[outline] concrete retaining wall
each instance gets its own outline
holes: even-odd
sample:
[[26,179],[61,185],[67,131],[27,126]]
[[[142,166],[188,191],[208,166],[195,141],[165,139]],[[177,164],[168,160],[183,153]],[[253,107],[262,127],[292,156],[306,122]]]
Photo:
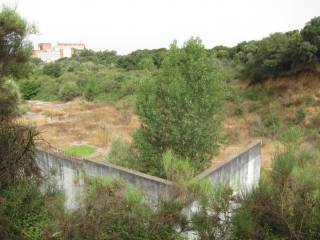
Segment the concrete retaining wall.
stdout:
[[258,184],[260,176],[261,160],[261,141],[257,141],[244,149],[239,153],[222,162],[220,165],[207,169],[196,177],[198,179],[204,179],[209,178],[213,185],[219,184],[231,186],[235,192],[242,192],[249,191]]
[[[53,181],[57,184],[59,188],[65,191],[66,195],[66,205],[70,208],[75,207],[78,197],[82,194],[84,186],[82,175],[93,177],[97,177],[120,178],[130,185],[141,190],[147,200],[154,202],[164,199],[169,199],[172,182],[135,171],[107,163],[97,162],[92,160],[82,159],[74,160],[66,158],[59,154],[38,149],[37,152],[37,161],[45,177],[51,180],[46,182],[47,187]],[[234,156],[225,161],[221,164],[213,168],[208,169],[195,178],[202,179],[209,178],[213,185],[220,184],[229,184],[236,192],[243,191],[247,191],[258,184],[260,175],[261,155],[261,142],[256,142]]]
[[76,206],[77,200],[82,194],[84,187],[84,176],[89,177],[106,177],[109,179],[119,179],[123,180],[130,185],[141,190],[147,200],[151,202],[157,202],[162,199],[169,199],[171,182],[164,179],[145,174],[108,163],[97,162],[92,160],[82,159],[73,159],[65,157],[58,153],[46,151],[37,148],[36,156],[39,165],[45,178],[48,179],[45,183],[45,187],[47,187],[51,184],[55,183],[60,189],[64,190],[66,197],[66,205],[68,208],[72,208]]

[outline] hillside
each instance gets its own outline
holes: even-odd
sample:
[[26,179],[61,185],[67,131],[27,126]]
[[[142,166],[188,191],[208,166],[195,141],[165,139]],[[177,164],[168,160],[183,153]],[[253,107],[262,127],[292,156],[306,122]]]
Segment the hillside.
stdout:
[[[233,96],[227,103],[227,111],[223,125],[223,138],[218,155],[213,157],[212,164],[216,164],[224,160],[229,156],[238,152],[250,143],[258,139],[263,140],[262,156],[263,160],[262,165],[265,169],[270,169],[272,165],[272,159],[276,150],[282,146],[280,142],[284,138],[283,133],[294,126],[299,132],[305,145],[312,147],[319,147],[320,109],[320,78],[317,74],[304,72],[296,76],[290,76],[273,79],[266,79],[263,83],[256,85],[249,85],[247,81],[232,82]],[[121,102],[117,104],[103,103],[92,103],[77,99],[67,103],[57,102],[28,101],[28,112],[20,118],[23,122],[35,124],[41,132],[42,144],[45,148],[49,146],[62,150],[71,146],[88,145],[95,148],[95,152],[90,157],[101,160],[105,160],[114,139],[120,136],[127,145],[131,142],[133,132],[141,125],[131,106]]]

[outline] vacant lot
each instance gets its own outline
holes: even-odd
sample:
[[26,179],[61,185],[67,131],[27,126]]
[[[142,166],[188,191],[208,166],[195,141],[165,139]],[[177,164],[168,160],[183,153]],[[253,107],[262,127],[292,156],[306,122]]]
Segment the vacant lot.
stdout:
[[95,147],[96,151],[90,156],[99,159],[104,158],[109,148],[114,137],[119,136],[126,142],[130,143],[132,133],[139,125],[138,118],[133,114],[131,109],[124,105],[118,107],[108,104],[89,103],[81,100],[75,100],[67,103],[35,101],[28,101],[29,110],[21,119],[21,121],[35,125],[40,132],[41,139],[40,144],[46,147],[48,146],[62,150],[75,145],[87,145]]
[[[110,148],[113,138],[120,136],[128,145],[132,139],[132,135],[135,129],[139,127],[139,119],[134,113],[132,107],[125,104],[119,104],[115,105],[104,103],[92,103],[79,100],[75,100],[67,103],[55,102],[33,101],[28,101],[28,111],[25,115],[21,117],[20,121],[33,124],[39,129],[41,138],[40,144],[44,147],[52,147],[69,153],[71,148],[79,146],[80,153],[83,148],[94,147],[95,152],[88,151],[87,157],[93,158],[99,160],[104,160]],[[230,117],[225,119],[223,133],[230,138],[228,142],[221,145],[219,154],[212,159],[213,164],[217,164],[234,154],[240,151],[253,141],[259,139],[250,136],[249,132],[252,116]],[[263,152],[263,164],[266,168],[270,168],[270,161],[278,143],[272,140],[264,139]],[[75,155],[79,154],[75,151]]]

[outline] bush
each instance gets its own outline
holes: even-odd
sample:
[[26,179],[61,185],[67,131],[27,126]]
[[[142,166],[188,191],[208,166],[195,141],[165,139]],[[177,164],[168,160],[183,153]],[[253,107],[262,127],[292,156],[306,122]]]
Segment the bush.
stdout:
[[60,76],[62,74],[62,70],[60,65],[57,63],[48,63],[50,64],[46,64],[43,68],[43,74],[45,74],[52,77],[56,77],[56,78]]
[[205,189],[207,192],[200,197],[200,204],[199,211],[193,214],[191,219],[192,223],[192,227],[199,239],[204,240],[208,240],[231,239],[230,235],[232,227],[231,220],[231,213],[232,209],[231,205],[232,197],[232,191],[229,187],[221,186],[215,186],[215,187],[210,184],[208,188]]
[[20,81],[19,86],[20,86],[20,90],[24,98],[28,100],[33,98],[39,93],[40,89],[40,83],[34,79],[27,79]]
[[112,141],[110,152],[109,152],[106,160],[111,163],[125,167],[137,170],[141,170],[141,164],[138,163],[137,160],[133,154],[131,148],[128,144],[124,143],[122,139],[119,137],[115,137]]
[[269,95],[265,87],[264,87],[260,85],[255,85],[257,86],[252,86],[246,89],[245,93],[245,97],[250,100],[253,101],[259,102],[259,103],[263,104],[267,103],[269,99]]
[[243,65],[241,77],[251,79],[252,82],[259,82],[269,77],[276,77],[290,73],[292,74],[297,73],[302,70],[309,69],[314,64],[319,62],[320,50],[319,30],[320,18],[318,17],[309,21],[301,31],[296,30],[283,33],[275,33],[259,41],[243,42],[230,50],[233,60]]
[[38,82],[39,80],[40,86],[40,90],[36,97],[34,98],[49,101],[59,100],[59,93],[60,83],[56,80],[58,79],[51,78],[47,76],[40,76]]
[[275,106],[270,106],[270,108],[268,112],[262,116],[262,124],[264,128],[267,132],[266,131],[267,135],[269,135],[273,137],[275,137],[279,134],[279,130],[281,126],[281,121],[278,114],[276,109]]
[[143,122],[142,126],[137,132],[134,137],[134,143],[139,151],[139,156],[146,169],[147,172],[160,176],[164,175],[162,163],[161,164],[162,155],[167,149],[171,149],[175,155],[190,160],[191,164],[198,170],[202,169],[208,164],[213,153],[217,150],[217,146],[223,106],[224,94],[225,91],[224,86],[225,75],[217,65],[213,65],[199,39],[191,39],[185,44],[183,48],[178,48],[175,43],[171,46],[170,50],[162,64],[159,76],[156,81],[150,80],[144,81],[137,96],[137,112]]
[[11,120],[13,118],[18,115],[18,111],[17,106],[20,100],[20,94],[19,89],[16,83],[11,80],[12,79],[6,80],[3,84],[3,79],[0,79],[0,104],[1,102],[0,109],[0,123],[3,121]]
[[76,83],[74,82],[69,82],[71,81],[63,83],[60,87],[59,93],[59,97],[64,101],[68,101],[72,100],[76,97],[80,96],[81,94],[80,90]]
[[319,205],[320,207],[319,182],[320,178],[319,171],[319,165],[315,162],[317,158],[313,158],[311,154],[299,150],[299,147],[290,145],[282,152],[278,152],[275,156],[273,167],[270,176],[264,176],[260,181],[259,187],[249,195],[245,197],[233,216],[233,234],[235,239],[318,239],[320,236],[320,227],[319,222],[320,216]]
[[94,78],[90,78],[85,85],[84,88],[83,94],[86,100],[91,101],[93,101],[101,91],[101,87],[99,83],[99,80]]
[[298,124],[302,123],[305,119],[306,115],[305,111],[303,107],[300,107],[296,110],[294,122],[297,124]]
[[318,59],[319,57],[320,59],[320,37],[319,39],[320,31],[320,17],[316,17],[310,20],[305,26],[301,32],[302,38],[306,41],[313,45],[316,49]]
[[54,205],[55,211],[62,207],[61,203],[56,195],[54,198],[41,193],[37,183],[32,181],[20,182],[19,184],[12,186],[5,190],[0,192],[1,201],[0,208],[0,239],[20,239],[41,240],[45,238],[45,230],[51,225],[56,225],[53,207]]
[[[182,239],[175,226],[179,226],[181,216],[180,212],[173,209],[169,209],[165,206],[154,209],[150,208],[143,200],[141,193],[131,188],[126,187],[120,182],[116,181],[112,182],[108,181],[94,181],[94,186],[89,188],[89,194],[84,201],[83,206],[72,213],[60,222],[61,239],[124,239],[148,239],[152,240],[163,239]],[[167,216],[170,210],[170,217]]]
[[296,126],[289,126],[287,130],[288,131],[283,132],[281,136],[281,140],[285,143],[289,144],[290,143],[294,143],[294,144],[298,143],[301,138],[303,135],[303,131],[300,127]]

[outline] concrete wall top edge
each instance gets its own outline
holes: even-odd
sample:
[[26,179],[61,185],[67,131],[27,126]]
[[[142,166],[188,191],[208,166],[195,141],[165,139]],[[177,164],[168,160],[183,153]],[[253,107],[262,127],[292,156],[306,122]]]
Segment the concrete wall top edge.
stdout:
[[100,162],[90,159],[84,159],[78,158],[80,159],[72,158],[72,159],[65,156],[61,153],[56,152],[52,152],[42,149],[38,147],[37,150],[44,153],[52,155],[59,158],[59,159],[79,165],[83,165],[84,161],[89,163],[98,165],[111,168],[120,172],[124,172],[142,178],[152,181],[160,183],[167,185],[171,185],[173,184],[171,181],[161,178],[154,176],[149,175],[141,172],[126,168],[121,166],[115,165],[110,163]]
[[165,179],[150,175],[134,170],[130,169],[120,166],[109,163],[94,161],[96,160],[87,159],[83,159],[80,161],[92,163],[102,166],[105,166],[119,171],[121,172],[125,172],[129,174],[138,176],[138,177],[161,183],[168,185],[172,185],[173,183],[170,181]]
[[[120,172],[124,172],[131,175],[134,175],[140,178],[166,185],[174,185],[171,181],[161,178],[154,176],[149,175],[141,172],[130,169],[109,163],[101,162],[89,159],[76,159],[74,158],[70,159],[65,156],[63,156],[63,154],[57,152],[53,152],[42,149],[38,147],[37,150],[43,153],[49,154],[59,158],[65,161],[72,162],[72,164],[75,164],[82,165],[86,162],[90,164],[94,164],[113,169]],[[250,144],[245,148],[239,152],[229,157],[219,165],[208,168],[194,178],[200,180],[205,178],[215,171],[219,170],[219,169],[233,161],[234,159],[247,152],[251,149],[257,146],[262,144],[261,140],[258,140]]]

